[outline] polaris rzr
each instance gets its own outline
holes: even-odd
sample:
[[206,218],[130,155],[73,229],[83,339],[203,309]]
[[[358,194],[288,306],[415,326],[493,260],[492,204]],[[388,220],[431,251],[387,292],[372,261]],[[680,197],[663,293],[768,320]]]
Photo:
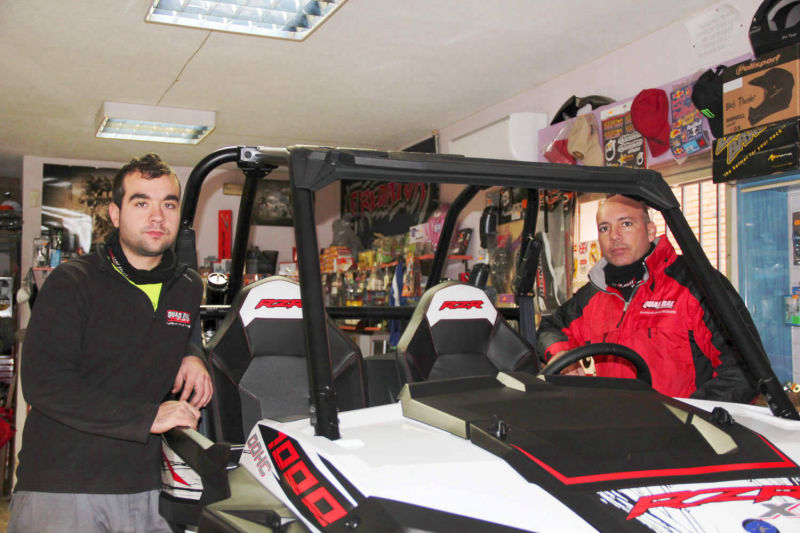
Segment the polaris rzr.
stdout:
[[[800,530],[800,417],[778,381],[761,346],[731,302],[688,225],[670,188],[657,172],[467,158],[459,156],[300,147],[285,149],[234,147],[212,153],[195,168],[186,188],[178,253],[185,261],[196,261],[192,228],[198,190],[210,171],[223,163],[236,162],[246,175],[233,250],[231,279],[222,305],[207,311],[220,320],[206,347],[216,392],[201,431],[175,429],[166,436],[162,514],[175,524],[204,531],[248,532],[309,531],[607,531],[718,532]],[[634,352],[620,345],[599,344],[582,347],[541,371],[534,349],[532,286],[539,248],[535,236],[539,190],[616,193],[637,197],[662,213],[699,286],[737,349],[769,407],[671,398],[652,390],[646,362]],[[415,308],[328,308],[324,305],[313,195],[335,181],[352,179],[397,182],[459,183],[467,185],[448,211],[424,295]],[[519,307],[497,309],[480,287],[452,281],[439,283],[459,213],[479,191],[495,186],[525,188],[529,197],[514,287]],[[277,276],[240,288],[256,181],[278,166],[289,166],[300,283]],[[399,319],[408,322],[394,355],[365,358],[332,319],[355,316]],[[612,354],[630,360],[639,379],[592,378],[557,374],[566,366],[593,354]]]

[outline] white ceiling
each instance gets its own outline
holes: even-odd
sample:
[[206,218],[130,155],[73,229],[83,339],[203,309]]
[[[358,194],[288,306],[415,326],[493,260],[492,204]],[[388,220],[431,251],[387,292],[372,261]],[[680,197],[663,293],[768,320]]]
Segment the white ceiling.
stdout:
[[[351,0],[303,43],[182,28],[143,22],[150,0],[3,0],[0,4],[0,175],[19,176],[21,154],[124,162],[147,151],[156,151],[173,165],[192,166],[205,155],[221,147],[240,144],[267,145],[315,144],[387,149],[402,148],[446,126],[606,54],[714,3],[710,0]],[[217,128],[204,142],[192,147],[94,138],[96,115],[104,100],[217,111]]]

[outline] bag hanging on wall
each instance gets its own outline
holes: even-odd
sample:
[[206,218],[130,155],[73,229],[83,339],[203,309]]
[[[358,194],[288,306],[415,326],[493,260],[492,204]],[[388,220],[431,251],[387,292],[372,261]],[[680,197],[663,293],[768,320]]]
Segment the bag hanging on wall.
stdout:
[[593,95],[582,97],[578,97],[573,95],[559,108],[550,124],[550,126],[577,116],[578,111],[586,105],[590,105],[593,110],[597,108],[614,102],[615,100],[605,96]]

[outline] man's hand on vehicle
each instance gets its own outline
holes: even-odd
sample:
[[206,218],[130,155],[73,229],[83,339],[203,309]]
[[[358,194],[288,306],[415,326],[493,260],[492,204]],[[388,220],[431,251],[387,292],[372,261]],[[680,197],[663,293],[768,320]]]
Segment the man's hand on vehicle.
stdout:
[[201,408],[207,405],[211,398],[213,393],[213,386],[209,375],[205,365],[199,357],[195,356],[186,356],[183,359],[175,379],[174,385],[171,391],[172,394],[176,394],[182,390],[179,401],[189,401],[195,408]]
[[185,401],[168,401],[160,404],[156,417],[151,426],[150,433],[156,434],[160,434],[176,427],[188,427],[196,429],[200,414],[199,409]]
[[[573,375],[582,376],[586,375],[586,374],[582,365],[581,362],[576,362],[563,370],[560,374],[565,375]],[[563,350],[554,354],[548,362],[547,365],[549,365],[568,352],[568,350]]]

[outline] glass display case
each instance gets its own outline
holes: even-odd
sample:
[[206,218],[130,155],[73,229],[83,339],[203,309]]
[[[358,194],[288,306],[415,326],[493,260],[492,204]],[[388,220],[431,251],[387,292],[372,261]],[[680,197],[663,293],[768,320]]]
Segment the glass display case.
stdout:
[[771,363],[781,383],[800,381],[800,307],[800,223],[800,172],[737,183],[738,279],[740,292],[754,320]]

